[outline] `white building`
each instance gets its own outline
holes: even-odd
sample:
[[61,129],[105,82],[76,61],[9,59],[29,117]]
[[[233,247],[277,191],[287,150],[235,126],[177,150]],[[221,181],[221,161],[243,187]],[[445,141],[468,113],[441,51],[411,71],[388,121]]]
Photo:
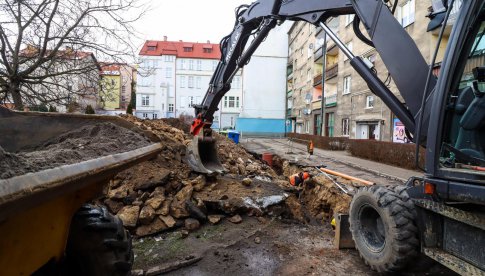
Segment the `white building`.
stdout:
[[285,22],[284,24],[275,28],[271,31],[266,39],[258,48],[251,58],[249,64],[244,67],[243,76],[243,96],[242,100],[243,104],[241,112],[236,124],[236,129],[244,134],[255,135],[283,135],[285,131],[286,85],[286,67],[288,55],[288,37],[287,32],[291,26],[291,22]]
[[[140,52],[140,65],[137,78],[137,96],[136,117],[151,119],[186,116],[195,116],[193,104],[200,104],[208,89],[209,83],[221,56],[218,44],[204,43],[179,42],[168,41],[147,41]],[[221,110],[215,114],[213,127],[234,126],[242,104],[241,77],[237,76],[235,89],[229,91],[221,103]],[[224,106],[224,99],[228,100]]]

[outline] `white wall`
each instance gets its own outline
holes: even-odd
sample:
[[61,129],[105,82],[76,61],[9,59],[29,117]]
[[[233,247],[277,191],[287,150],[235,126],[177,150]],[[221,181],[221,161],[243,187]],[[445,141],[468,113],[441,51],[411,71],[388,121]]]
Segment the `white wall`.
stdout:
[[[177,61],[176,83],[177,87],[176,102],[176,116],[185,115],[189,115],[194,116],[194,108],[190,106],[190,97],[193,97],[193,104],[200,104],[204,96],[208,89],[209,83],[218,60],[210,59],[200,59],[178,58]],[[192,87],[189,87],[189,79],[192,78]],[[189,67],[191,62],[193,65],[192,69]],[[197,65],[200,61],[200,67]],[[185,81],[181,80],[185,77]]]
[[243,108],[240,117],[247,118],[285,119],[286,83],[286,68],[288,53],[288,37],[287,32],[291,26],[291,22],[286,22],[272,30],[266,39],[259,47],[252,57],[249,64],[244,67],[243,76]]

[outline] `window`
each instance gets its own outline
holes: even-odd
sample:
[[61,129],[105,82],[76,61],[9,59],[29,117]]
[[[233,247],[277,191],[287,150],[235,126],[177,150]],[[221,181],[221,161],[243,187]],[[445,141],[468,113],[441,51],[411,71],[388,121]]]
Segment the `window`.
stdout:
[[310,126],[309,121],[305,121],[305,133],[309,133],[310,131]]
[[122,102],[125,102],[126,101],[126,97],[123,95],[120,97],[122,98]]
[[180,96],[180,107],[183,108],[185,107],[186,103],[186,98],[182,96],[181,98]]
[[174,112],[174,104],[169,104],[168,107],[168,112]]
[[345,77],[344,76],[343,90],[343,94],[349,94],[351,91],[351,77],[350,75]]
[[346,15],[345,16],[345,26],[349,26],[348,25],[353,22],[354,18],[355,15],[353,14],[348,14]]
[[144,113],[142,114],[143,118],[148,118],[148,114],[146,113]]
[[241,77],[237,76],[235,77],[234,78],[233,82],[233,86],[232,88],[236,89],[240,89],[241,87]]
[[[485,163],[485,157],[484,120],[485,109],[484,102],[485,88],[484,84],[485,82],[483,70],[485,65],[484,54],[485,45],[484,40],[485,21],[483,21],[484,10],[476,19],[481,18],[475,23],[466,39],[465,45],[460,56],[462,59],[450,74],[453,78],[454,87],[447,89],[446,102],[442,104],[446,106],[444,120],[441,131],[442,135],[440,142],[441,146],[439,162],[441,170],[454,173],[455,177],[459,177],[457,173],[466,174],[478,174],[473,179],[479,179],[483,184],[484,174],[476,166],[483,167]],[[471,179],[467,175],[465,179]],[[452,176],[448,172],[447,176]]]
[[165,111],[165,105],[166,104],[162,103],[162,111]]
[[212,53],[212,49],[210,48],[204,48],[203,51],[205,53]]
[[227,108],[228,106],[228,98],[226,95],[224,98],[224,107]]
[[349,118],[345,118],[343,119],[342,120],[342,136],[349,136]]
[[189,70],[194,70],[194,60],[189,60]]
[[174,56],[170,56],[166,55],[165,57],[164,55],[164,61],[167,62],[173,62],[174,58]]
[[147,49],[149,51],[155,51],[156,50],[156,46],[148,46]]
[[188,98],[189,104],[188,102],[189,106],[190,107],[191,107],[195,104],[194,99],[196,97],[192,96],[189,96]]
[[307,81],[312,80],[312,75],[311,68],[308,68],[307,73]]
[[183,47],[184,52],[192,52],[193,50],[193,48],[191,47]]
[[[347,43],[346,46],[351,53],[353,50],[353,45],[352,41],[351,41]],[[348,59],[348,58],[344,53],[344,61],[347,61]]]
[[236,108],[239,108],[240,106],[239,97],[236,97]]
[[186,78],[185,76],[181,76],[180,79],[180,88],[185,88],[186,84]]
[[197,89],[201,89],[201,77],[196,77],[196,87]]
[[142,95],[142,104],[140,105],[145,106],[149,106],[150,102],[150,96],[146,95]]
[[415,0],[409,0],[402,5],[398,7],[397,12],[398,19],[402,26],[405,27],[415,22]]
[[153,63],[153,68],[158,68],[158,60],[154,60],[152,61]]
[[235,106],[235,98],[234,96],[230,96],[228,97],[229,101],[229,108],[234,108]]
[[180,62],[180,68],[181,70],[185,70],[185,61],[183,58]]
[[326,125],[326,136],[330,137],[334,137],[334,113],[327,113],[325,117],[326,117],[326,122],[325,127]]
[[153,113],[152,115],[152,119],[157,119],[158,118],[158,114],[157,113]]
[[232,115],[230,118],[230,126],[233,127],[234,125],[234,118]]
[[122,93],[126,93],[126,86],[123,85],[122,88]]
[[189,88],[193,88],[194,86],[194,78],[193,76],[189,76],[188,79],[188,86]]
[[202,61],[201,60],[197,60],[197,70],[200,71],[202,70]]
[[374,96],[372,95],[368,96],[366,98],[366,108],[373,108],[374,106]]
[[171,67],[167,67],[166,70],[166,78],[171,78],[172,76],[172,69]]

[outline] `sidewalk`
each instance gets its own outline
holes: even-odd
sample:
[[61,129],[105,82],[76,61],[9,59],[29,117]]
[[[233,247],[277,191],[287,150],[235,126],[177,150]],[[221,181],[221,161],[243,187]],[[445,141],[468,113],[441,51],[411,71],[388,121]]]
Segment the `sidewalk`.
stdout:
[[241,141],[241,145],[251,152],[261,154],[265,152],[270,152],[278,155],[283,158],[297,163],[303,165],[313,166],[331,161],[369,172],[377,175],[399,181],[404,182],[409,178],[413,176],[423,176],[422,172],[404,169],[397,167],[372,161],[351,156],[347,151],[332,151],[319,149],[315,148],[313,156],[308,159],[308,155],[306,145],[294,143],[291,148],[287,139],[250,138],[245,138]]

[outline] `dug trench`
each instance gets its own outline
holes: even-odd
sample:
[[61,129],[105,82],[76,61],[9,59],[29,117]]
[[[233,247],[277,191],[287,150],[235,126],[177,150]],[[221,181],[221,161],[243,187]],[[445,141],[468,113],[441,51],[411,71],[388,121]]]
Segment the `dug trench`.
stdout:
[[[340,275],[352,274],[367,275],[374,274],[359,257],[355,250],[336,250],[334,244],[334,232],[330,221],[335,213],[348,213],[351,197],[335,187],[334,180],[346,186],[349,191],[358,189],[361,184],[338,178],[331,179],[312,168],[300,167],[276,156],[273,157],[273,167],[268,166],[256,155],[252,155],[225,137],[218,136],[218,154],[227,174],[210,177],[193,172],[185,162],[185,150],[191,138],[182,121],[140,120],[130,115],[123,118],[161,137],[164,148],[159,156],[122,172],[111,180],[104,197],[97,200],[98,204],[106,206],[110,212],[119,216],[134,237],[133,245],[135,254],[133,275],[157,275],[163,273],[175,275]],[[288,177],[303,170],[311,171],[314,176],[297,189],[289,184]]]

